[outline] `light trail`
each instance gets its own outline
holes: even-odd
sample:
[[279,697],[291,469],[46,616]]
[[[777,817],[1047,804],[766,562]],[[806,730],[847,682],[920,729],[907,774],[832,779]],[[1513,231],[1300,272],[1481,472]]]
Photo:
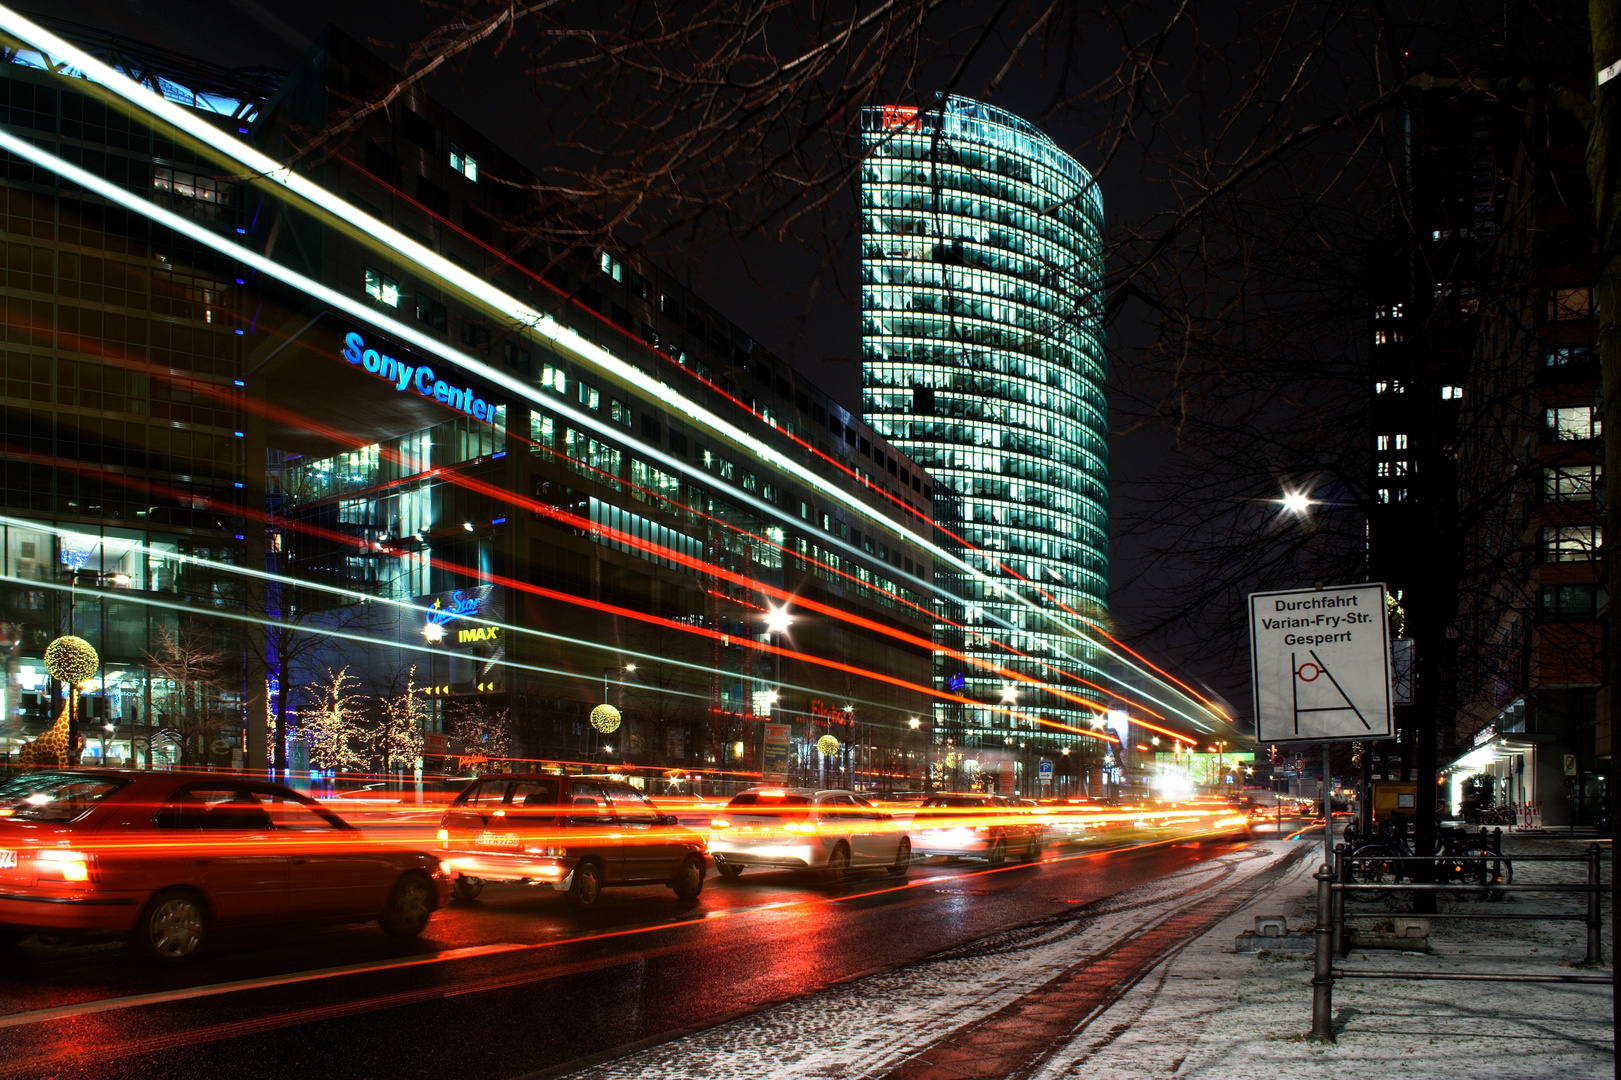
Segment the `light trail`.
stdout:
[[[314,212],[358,239],[381,241],[475,303],[537,334],[568,355],[614,378],[789,475],[891,535],[913,544],[985,585],[995,595],[1007,595],[1044,620],[1093,646],[1162,687],[1173,689],[1081,629],[1055,617],[1028,598],[990,578],[948,550],[888,519],[872,517],[867,507],[848,492],[803,469],[774,448],[542,313],[533,309],[250,146],[199,119],[8,8],[0,7],[0,28],[47,55],[69,61],[94,85],[99,85],[253,174],[252,182],[290,193]],[[309,278],[111,184],[7,132],[0,132],[1,147],[195,240],[422,350],[474,373],[520,397],[546,405],[598,433],[618,437],[607,424],[476,359],[455,352],[415,328],[389,318]],[[1207,721],[1140,688],[1131,688],[1205,732],[1212,731]],[[687,476],[704,476],[693,465],[648,447],[648,454]],[[772,517],[790,520],[781,510],[746,496],[742,497]],[[1173,691],[1199,711],[1205,707],[1179,690]],[[1126,687],[1122,678],[1103,669],[1101,675]],[[848,550],[854,549],[836,538],[828,538]]]
[[[927,876],[915,876],[901,883],[867,891],[836,895],[801,897],[719,909],[688,919],[662,921],[540,942],[496,944],[449,950],[428,956],[369,962],[100,1000],[16,1013],[0,1014],[0,1030],[162,1004],[403,969],[434,965],[492,956],[533,953],[576,945],[699,926],[716,918],[758,915],[790,908],[831,907],[852,901],[940,886],[942,882],[961,881],[1024,870],[1025,866],[1015,864]],[[1205,830],[1156,840],[1122,843],[1117,846],[1042,858],[1043,864],[1089,861],[1125,853],[1147,851],[1196,838],[1212,838],[1229,835],[1231,830]],[[494,981],[490,989],[541,981],[572,973],[572,965]],[[653,951],[641,950],[634,956],[603,957],[598,963],[620,963],[653,955]],[[667,946],[654,951],[660,953],[685,946]]]

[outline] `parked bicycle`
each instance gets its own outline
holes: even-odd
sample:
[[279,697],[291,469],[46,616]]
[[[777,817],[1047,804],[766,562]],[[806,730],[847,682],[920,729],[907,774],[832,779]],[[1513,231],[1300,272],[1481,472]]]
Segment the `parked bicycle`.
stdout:
[[[1464,828],[1443,828],[1438,831],[1439,853],[1444,859],[1437,864],[1438,883],[1480,887],[1512,884],[1513,862],[1501,855],[1501,829],[1491,834],[1483,827],[1475,834]],[[1417,865],[1404,822],[1398,822],[1395,826],[1382,828],[1376,836],[1352,848],[1349,858],[1347,894],[1353,899],[1366,902],[1381,899],[1385,890],[1354,888],[1358,884],[1397,884],[1414,881]],[[1500,900],[1507,892],[1494,889],[1483,894],[1462,889],[1453,895],[1462,898],[1484,895],[1488,900]]]

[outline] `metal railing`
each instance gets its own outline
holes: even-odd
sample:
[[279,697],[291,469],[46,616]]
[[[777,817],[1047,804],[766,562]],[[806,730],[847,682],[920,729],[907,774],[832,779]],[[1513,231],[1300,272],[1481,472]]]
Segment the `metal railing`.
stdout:
[[[1350,954],[1345,925],[1347,919],[1384,917],[1376,913],[1346,913],[1345,896],[1349,891],[1398,893],[1437,892],[1482,894],[1490,898],[1501,894],[1527,892],[1587,895],[1586,910],[1502,913],[1440,912],[1418,916],[1427,919],[1540,919],[1548,921],[1581,921],[1587,925],[1586,954],[1580,966],[1602,965],[1601,895],[1610,889],[1600,876],[1601,846],[1592,843],[1583,855],[1495,856],[1499,862],[1587,862],[1587,883],[1530,884],[1442,882],[1351,882],[1352,865],[1364,861],[1347,852],[1344,843],[1334,845],[1334,869],[1324,863],[1314,877],[1318,884],[1311,1039],[1333,1042],[1332,991],[1336,979],[1377,979],[1612,984],[1613,975],[1576,975],[1399,971],[1380,971],[1334,967],[1334,958]],[[1470,855],[1398,856],[1382,853],[1367,858],[1366,862],[1432,864],[1439,870],[1444,865],[1494,859],[1485,852]]]

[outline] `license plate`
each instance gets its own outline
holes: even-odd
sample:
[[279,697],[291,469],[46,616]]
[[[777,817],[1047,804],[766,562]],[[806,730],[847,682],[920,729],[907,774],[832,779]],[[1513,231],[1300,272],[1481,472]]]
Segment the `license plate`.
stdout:
[[14,850],[0,850],[0,869],[15,869],[18,865],[18,853]]
[[520,837],[515,833],[503,833],[481,832],[476,839],[476,845],[483,847],[511,847],[516,848],[520,843]]

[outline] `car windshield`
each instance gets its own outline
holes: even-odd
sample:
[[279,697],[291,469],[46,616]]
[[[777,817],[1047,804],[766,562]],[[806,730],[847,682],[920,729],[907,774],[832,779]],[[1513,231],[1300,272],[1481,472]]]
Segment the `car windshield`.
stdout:
[[31,821],[64,823],[73,821],[82,816],[101,800],[125,786],[127,781],[115,778],[55,773],[42,773],[15,778],[0,788],[0,817]]
[[929,799],[922,804],[923,808],[967,808],[982,807],[990,805],[989,800],[982,798],[962,798],[938,797]]

